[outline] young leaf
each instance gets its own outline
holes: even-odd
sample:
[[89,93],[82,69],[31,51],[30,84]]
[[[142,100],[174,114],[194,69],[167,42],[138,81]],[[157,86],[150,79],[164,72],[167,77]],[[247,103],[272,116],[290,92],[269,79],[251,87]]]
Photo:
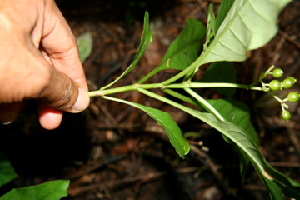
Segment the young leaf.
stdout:
[[144,54],[147,47],[150,42],[152,42],[152,33],[150,29],[149,22],[149,16],[148,12],[146,12],[144,18],[143,31],[142,35],[141,42],[137,50],[137,52],[131,64],[117,79],[106,86],[101,88],[101,90],[103,90],[109,87],[110,87],[117,82],[122,78],[128,74],[137,64],[141,58]]
[[209,6],[208,12],[207,27],[206,41],[204,45],[203,44],[203,49],[206,50],[206,49],[209,45],[211,41],[215,36],[217,30],[216,27],[216,19],[213,12],[213,6],[212,2]]
[[188,19],[187,23],[178,37],[172,42],[162,60],[159,66],[158,66],[151,72],[141,79],[138,83],[144,82],[158,72],[165,69],[169,68],[178,70],[182,70],[189,66],[199,55],[201,48],[201,41],[205,35],[206,30],[202,23],[194,19]]
[[52,200],[58,200],[62,198],[67,196],[67,189],[69,185],[69,181],[63,181],[57,180],[59,181],[54,181],[45,183],[35,186],[21,188],[17,188],[13,189],[9,192],[0,197],[0,200]]
[[14,178],[18,177],[18,176],[12,167],[11,164],[1,151],[0,152],[0,186],[2,186],[7,183],[14,179]]
[[84,62],[90,55],[92,51],[92,44],[93,46],[92,40],[92,36],[90,32],[86,32],[77,37],[77,44],[80,58],[81,62]]
[[[224,62],[217,62],[213,63],[209,66],[204,74],[200,80],[200,82],[221,82],[236,83],[237,79],[237,75],[236,70],[233,65],[232,63]],[[230,97],[233,96],[236,90],[236,88],[213,88],[217,91],[222,94]]]
[[180,157],[184,157],[189,151],[190,149],[189,145],[182,135],[182,133],[180,129],[169,114],[167,113],[151,107],[147,107],[133,102],[130,102],[112,97],[103,96],[103,98],[114,101],[124,103],[129,105],[140,109],[145,112],[151,117],[155,120],[156,120],[158,124],[162,126],[166,132],[169,138],[171,143]]
[[277,33],[277,17],[282,8],[292,0],[270,0],[266,1],[258,0],[235,0],[225,18],[219,28],[214,39],[206,50],[202,54],[202,58],[197,61],[197,65],[211,62],[230,61],[234,62],[239,61],[245,61],[247,51],[255,49],[264,45]]

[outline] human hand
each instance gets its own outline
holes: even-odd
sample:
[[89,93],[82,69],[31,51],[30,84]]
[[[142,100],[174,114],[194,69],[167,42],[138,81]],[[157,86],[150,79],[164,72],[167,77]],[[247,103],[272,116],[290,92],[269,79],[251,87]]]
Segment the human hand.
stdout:
[[61,123],[63,111],[72,112],[79,112],[85,110],[89,103],[89,99],[86,80],[78,54],[76,40],[69,27],[53,0],[0,0],[0,122],[7,123],[12,122],[22,108],[27,99],[36,99],[38,102],[38,112],[39,120],[42,126],[47,129],[54,129]]

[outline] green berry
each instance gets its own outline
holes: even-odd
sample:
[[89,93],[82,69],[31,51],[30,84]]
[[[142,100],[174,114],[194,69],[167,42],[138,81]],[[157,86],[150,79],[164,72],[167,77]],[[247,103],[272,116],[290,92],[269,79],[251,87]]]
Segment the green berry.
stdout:
[[287,121],[291,119],[291,113],[285,110],[283,111],[282,112],[282,118]]
[[287,97],[287,100],[290,102],[297,102],[299,99],[300,98],[298,93],[296,92],[290,92]]
[[278,68],[274,69],[272,72],[272,76],[278,78],[282,77],[283,73],[282,69]]
[[281,89],[281,82],[277,80],[273,80],[269,83],[269,87],[270,87],[272,91],[277,91]]
[[282,86],[285,88],[291,88],[294,84],[294,83],[298,81],[293,77],[288,77],[284,79],[282,83]]

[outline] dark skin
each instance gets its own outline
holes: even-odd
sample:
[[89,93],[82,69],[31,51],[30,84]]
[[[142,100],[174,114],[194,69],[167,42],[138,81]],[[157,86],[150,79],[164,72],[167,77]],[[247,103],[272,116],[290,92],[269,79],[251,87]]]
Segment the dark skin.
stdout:
[[75,38],[72,33],[66,21],[57,7],[53,0],[0,0],[0,107],[0,122],[7,124],[14,120],[28,99],[35,99],[38,103],[38,112],[40,124],[47,129],[53,129],[59,126],[61,122],[63,112],[80,112],[87,108],[89,101],[86,78],[79,57]]

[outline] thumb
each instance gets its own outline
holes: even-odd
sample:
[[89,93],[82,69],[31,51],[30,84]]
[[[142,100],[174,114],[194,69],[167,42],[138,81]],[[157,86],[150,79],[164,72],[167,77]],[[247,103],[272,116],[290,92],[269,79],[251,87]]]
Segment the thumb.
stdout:
[[63,111],[77,113],[75,112],[80,112],[86,109],[89,104],[90,98],[86,89],[79,87],[76,82],[75,82],[69,77],[65,74],[59,71],[52,67],[50,78],[48,82],[39,95],[42,101],[46,103],[50,107]]

